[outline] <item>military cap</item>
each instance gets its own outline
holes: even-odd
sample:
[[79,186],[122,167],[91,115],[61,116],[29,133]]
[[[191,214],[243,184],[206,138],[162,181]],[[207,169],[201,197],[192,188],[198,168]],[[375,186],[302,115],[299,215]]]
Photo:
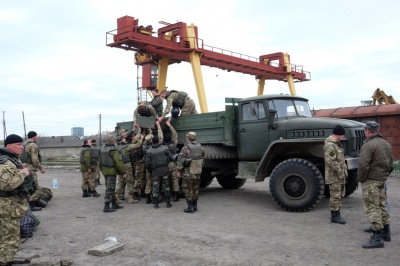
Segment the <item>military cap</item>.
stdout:
[[143,106],[147,103],[145,101],[138,101],[138,106]]
[[380,127],[379,123],[378,123],[374,121],[367,121],[365,127],[367,129],[375,130],[379,128]]
[[106,139],[107,144],[114,144],[115,142],[115,137],[114,136],[110,134],[110,135],[107,136]]
[[124,134],[125,133],[129,131],[126,129],[122,129],[119,131],[119,135],[123,136]]
[[191,139],[192,140],[196,140],[196,133],[194,132],[190,132],[187,134],[187,138]]

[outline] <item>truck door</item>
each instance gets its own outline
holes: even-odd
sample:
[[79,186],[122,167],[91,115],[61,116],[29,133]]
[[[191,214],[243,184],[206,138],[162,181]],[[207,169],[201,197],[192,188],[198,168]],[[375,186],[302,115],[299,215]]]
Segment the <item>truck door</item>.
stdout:
[[266,114],[266,108],[263,101],[252,101],[250,102],[244,102],[239,105],[239,109],[238,136],[238,154],[240,160],[251,161],[256,161],[261,159],[265,151],[269,144],[269,135],[268,118]]

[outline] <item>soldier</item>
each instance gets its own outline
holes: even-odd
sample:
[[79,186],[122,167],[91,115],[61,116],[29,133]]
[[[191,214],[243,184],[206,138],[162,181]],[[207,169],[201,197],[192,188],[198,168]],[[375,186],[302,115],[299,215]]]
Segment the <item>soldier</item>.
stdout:
[[170,111],[172,106],[181,109],[181,115],[187,115],[196,114],[198,113],[194,102],[188,95],[187,92],[171,90],[173,91],[162,90],[160,95],[162,99],[166,99],[167,100],[167,104],[164,110],[162,115],[159,119],[160,124],[161,123],[165,117]]
[[325,140],[324,147],[325,173],[325,184],[329,186],[330,196],[330,200],[329,205],[331,212],[331,222],[333,223],[346,224],[346,221],[341,217],[340,210],[342,200],[345,194],[345,185],[347,178],[347,167],[345,163],[344,152],[340,141],[344,138],[345,133],[345,129],[341,126],[337,125],[333,130],[332,134]]
[[[127,172],[125,166],[123,163],[120,155],[115,145],[115,137],[112,135],[108,135],[106,139],[106,143],[101,150],[100,157],[100,166],[102,173],[105,177],[106,181],[105,204],[103,212],[111,212],[124,207],[117,204],[115,195],[116,177],[118,175],[123,175]],[[112,206],[110,208],[110,202]]]
[[373,234],[368,242],[361,247],[366,248],[384,248],[384,241],[391,241],[390,228],[390,218],[386,204],[387,197],[385,190],[385,184],[390,174],[394,169],[393,160],[392,148],[390,144],[384,140],[382,134],[378,133],[380,125],[376,122],[372,121],[368,121],[365,126],[364,131],[366,139],[360,151],[358,174],[358,179],[361,183],[365,214],[372,225]]
[[[117,148],[121,155],[122,156],[122,160],[125,165],[126,166],[131,163],[130,161],[129,154],[123,154],[122,151],[127,145],[125,136],[127,132],[127,130],[125,129],[121,129],[119,135],[117,139]],[[125,195],[124,197],[126,185],[126,180],[123,176],[119,175],[117,177],[116,193],[116,197],[120,200],[125,200]],[[133,169],[130,165],[129,169]],[[129,171],[127,168],[127,174]]]
[[[41,164],[41,158],[40,153],[38,147],[36,143],[38,139],[38,134],[34,131],[29,131],[28,134],[28,139],[24,145],[24,149],[21,155],[21,160],[24,166],[28,168],[35,182],[37,188],[38,188],[34,194],[30,196],[29,200],[29,204],[32,211],[40,211],[41,207],[36,206],[40,199],[40,188],[38,183],[37,170],[38,170],[43,174],[45,174],[45,170]],[[46,204],[42,204],[41,206],[46,206]]]
[[98,185],[102,185],[100,181],[100,177],[101,177],[99,165],[100,155],[100,148],[101,147],[97,146],[97,142],[96,139],[92,139],[91,141],[92,147],[91,145],[92,156],[95,163],[94,166],[95,185],[98,186]]
[[80,170],[82,174],[82,183],[81,188],[83,192],[82,197],[84,198],[89,197],[93,195],[93,197],[98,197],[101,195],[96,192],[95,179],[95,165],[97,164],[93,156],[91,149],[91,140],[85,138],[82,146],[83,148],[80,153]]
[[177,167],[178,171],[177,174],[179,178],[183,176],[182,184],[182,188],[189,208],[184,209],[184,212],[189,213],[193,213],[197,211],[198,191],[200,184],[200,176],[202,171],[202,167],[204,163],[204,151],[200,144],[196,143],[196,132],[189,132],[187,135],[187,145],[184,146],[180,152],[177,159]]
[[20,220],[24,216],[28,209],[28,197],[35,189],[35,184],[28,168],[24,168],[18,156],[22,154],[24,148],[23,144],[23,140],[19,135],[11,134],[5,139],[4,148],[0,148],[0,265],[12,265],[13,258],[19,249],[20,237]]
[[165,145],[161,145],[157,136],[152,137],[152,145],[148,152],[147,152],[145,161],[146,169],[152,174],[153,180],[153,190],[154,208],[158,208],[159,203],[158,199],[161,185],[162,182],[162,191],[166,199],[166,204],[167,208],[173,207],[170,203],[169,173],[169,169],[168,167],[169,161],[173,160],[172,154],[170,153],[168,149]]
[[163,112],[163,100],[159,94],[158,93],[158,89],[152,89],[151,92],[153,97],[152,101],[149,102],[154,109],[155,109],[157,116],[157,117],[161,117]]
[[125,163],[126,171],[127,172],[126,183],[128,194],[128,202],[129,204],[138,203],[139,201],[133,199],[135,178],[137,178],[136,177],[134,173],[134,167],[133,167],[135,163],[141,155],[140,154],[142,150],[142,144],[144,137],[144,135],[138,134],[134,135],[132,130],[131,134],[127,134],[129,135],[125,136],[131,138],[131,143],[123,148],[122,151],[123,156],[128,156],[130,160],[129,163]]
[[145,101],[140,101],[139,100],[138,105],[134,112],[134,117],[133,119],[135,120],[137,116],[146,117],[157,117],[157,114],[153,106]]
[[[178,140],[178,134],[170,122],[171,122],[172,117],[171,117],[166,121],[165,125],[169,127],[170,132],[169,132],[164,135],[162,130],[161,129],[159,121],[156,121],[156,122],[158,129],[158,135],[160,142],[167,146],[170,152],[173,156],[177,153],[176,148]],[[179,179],[177,175],[176,163],[172,160],[169,162],[170,180],[170,181],[172,185],[173,200],[176,201],[174,202],[179,201]]]

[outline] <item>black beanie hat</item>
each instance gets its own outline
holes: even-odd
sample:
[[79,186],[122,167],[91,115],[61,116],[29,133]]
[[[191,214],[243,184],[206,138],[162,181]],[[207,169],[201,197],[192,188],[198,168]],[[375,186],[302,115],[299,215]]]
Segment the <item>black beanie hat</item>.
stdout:
[[337,125],[333,130],[333,134],[338,135],[345,135],[345,130],[341,125]]
[[32,138],[38,135],[37,134],[35,131],[30,131],[29,133],[28,131],[28,136],[27,134],[28,138]]
[[159,140],[157,136],[154,136],[152,139],[152,143],[154,144],[158,144],[159,142]]
[[23,142],[23,139],[19,136],[15,134],[11,134],[8,136],[7,137],[4,142],[4,147],[5,147],[9,144],[19,143]]

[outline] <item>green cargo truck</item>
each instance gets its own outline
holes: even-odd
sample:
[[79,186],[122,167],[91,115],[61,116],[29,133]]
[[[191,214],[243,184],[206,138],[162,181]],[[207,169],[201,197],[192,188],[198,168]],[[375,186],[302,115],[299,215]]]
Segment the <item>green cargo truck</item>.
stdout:
[[[332,129],[337,125],[341,125],[346,129],[345,137],[342,142],[344,148],[348,170],[348,181],[346,185],[346,196],[352,194],[357,187],[357,173],[359,152],[365,138],[362,123],[350,120],[312,117],[307,98],[290,95],[263,95],[242,99],[226,98],[225,111],[176,117],[172,120],[172,124],[179,134],[178,144],[179,148],[183,146],[188,132],[193,131],[197,133],[197,140],[204,147],[206,159],[202,174],[201,187],[207,187],[215,177],[221,186],[228,189],[236,189],[242,186],[247,179],[253,179],[257,182],[262,182],[269,176],[269,189],[275,202],[285,210],[298,212],[307,211],[314,208],[324,195],[329,197],[329,191],[324,184],[324,160],[323,147],[325,139],[332,133]],[[132,122],[117,123],[117,130],[124,128],[132,129]]]

